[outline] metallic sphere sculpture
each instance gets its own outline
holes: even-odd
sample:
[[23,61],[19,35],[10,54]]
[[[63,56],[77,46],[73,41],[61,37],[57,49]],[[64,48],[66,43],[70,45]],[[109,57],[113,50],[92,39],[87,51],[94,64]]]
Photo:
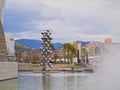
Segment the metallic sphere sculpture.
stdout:
[[52,51],[51,46],[51,42],[52,38],[50,36],[51,34],[49,30],[45,30],[47,31],[41,33],[43,37],[41,38],[43,42],[42,43],[42,47],[41,52],[42,50],[41,55],[42,53],[41,63],[42,71],[50,70],[52,67],[51,62],[50,64],[51,57],[50,59],[50,55]]

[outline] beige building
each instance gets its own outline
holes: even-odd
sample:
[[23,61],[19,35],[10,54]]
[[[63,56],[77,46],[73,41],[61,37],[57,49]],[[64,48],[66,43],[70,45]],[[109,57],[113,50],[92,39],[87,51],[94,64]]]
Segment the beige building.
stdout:
[[89,56],[95,56],[100,54],[100,47],[96,44],[98,43],[92,42],[91,42],[86,45],[86,46]]
[[104,42],[104,43],[106,47],[110,47],[112,44],[112,39],[110,38],[106,38]]

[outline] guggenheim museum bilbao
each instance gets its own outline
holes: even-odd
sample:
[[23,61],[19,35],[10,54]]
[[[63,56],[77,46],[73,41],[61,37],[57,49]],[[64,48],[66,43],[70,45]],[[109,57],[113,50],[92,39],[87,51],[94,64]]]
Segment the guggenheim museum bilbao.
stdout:
[[4,32],[2,24],[3,13],[4,5],[5,0],[0,0],[0,55],[6,55],[7,53],[6,45]]
[[6,43],[3,27],[2,24],[3,14],[4,4],[5,0],[0,0],[0,81],[3,80],[14,78],[18,77],[18,63],[16,62],[10,62],[8,59],[8,54],[9,56],[7,49],[7,43],[6,45],[7,41]]
[[[5,36],[4,34],[4,30],[2,25],[3,19],[4,5],[5,7],[4,3],[5,5],[5,0],[0,0],[0,56],[3,57],[3,55],[14,55],[14,39],[9,36]],[[1,58],[0,57],[0,59],[1,59]]]
[[0,0],[0,21],[2,21],[3,12],[4,6],[4,4],[5,0]]

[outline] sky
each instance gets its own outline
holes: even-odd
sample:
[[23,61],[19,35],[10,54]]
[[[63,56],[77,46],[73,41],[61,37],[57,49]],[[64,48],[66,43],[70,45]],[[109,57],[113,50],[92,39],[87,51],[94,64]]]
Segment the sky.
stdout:
[[17,39],[25,38],[26,39],[34,39],[41,40],[41,32],[42,32],[47,29],[51,31],[52,33],[51,37],[53,37],[53,42],[65,42],[63,43],[73,42],[77,40],[84,41],[97,41],[104,42],[104,39],[109,37],[113,39],[113,42],[120,42],[120,0],[6,0],[4,15],[4,20],[3,25],[5,33]]

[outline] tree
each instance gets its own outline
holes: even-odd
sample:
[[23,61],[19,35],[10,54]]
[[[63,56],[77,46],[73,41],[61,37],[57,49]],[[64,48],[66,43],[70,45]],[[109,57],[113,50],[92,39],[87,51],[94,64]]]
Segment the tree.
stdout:
[[50,46],[52,50],[56,50],[53,44],[50,45]]
[[68,63],[72,63],[74,55],[75,57],[76,55],[76,49],[69,43],[65,43],[63,46],[62,50],[63,52],[64,58],[67,59]]
[[15,52],[16,60],[16,61],[20,62],[22,58],[22,53],[20,52]]
[[88,53],[86,49],[84,48],[82,48],[81,51],[81,59],[83,64],[86,65],[84,64],[89,64],[88,55]]

